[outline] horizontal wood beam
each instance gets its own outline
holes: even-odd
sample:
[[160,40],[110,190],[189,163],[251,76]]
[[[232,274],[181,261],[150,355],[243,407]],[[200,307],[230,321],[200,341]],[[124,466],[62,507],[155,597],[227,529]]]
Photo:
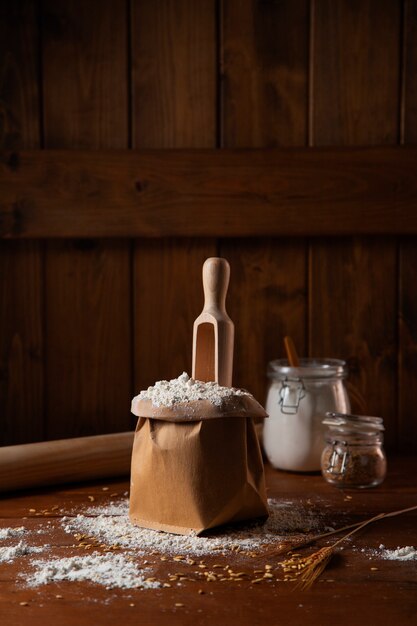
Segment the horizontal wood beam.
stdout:
[[401,147],[275,149],[271,150],[191,150],[101,151],[38,150],[2,154],[0,166],[0,235],[4,237],[25,238],[110,237],[223,236],[228,237],[375,234],[417,234],[417,146]]

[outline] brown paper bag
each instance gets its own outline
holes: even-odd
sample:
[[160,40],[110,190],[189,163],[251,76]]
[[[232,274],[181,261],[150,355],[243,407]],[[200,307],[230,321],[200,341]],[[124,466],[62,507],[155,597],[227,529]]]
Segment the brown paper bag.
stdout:
[[220,408],[205,401],[192,402],[172,407],[155,407],[148,401],[139,401],[132,409],[139,417],[133,446],[131,474],[130,520],[138,526],[181,534],[199,534],[208,529],[228,523],[254,518],[268,518],[268,513],[262,457],[252,417],[266,417],[266,413],[251,395],[228,399]]

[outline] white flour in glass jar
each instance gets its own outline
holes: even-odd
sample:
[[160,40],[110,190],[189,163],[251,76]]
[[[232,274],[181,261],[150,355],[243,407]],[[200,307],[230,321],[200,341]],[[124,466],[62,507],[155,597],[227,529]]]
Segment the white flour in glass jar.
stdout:
[[306,472],[321,470],[321,455],[325,444],[323,420],[327,411],[346,413],[350,412],[350,403],[343,381],[346,376],[345,362],[331,359],[300,359],[300,367],[290,367],[285,359],[270,362],[268,372],[270,380],[265,409],[270,417],[264,421],[263,436],[263,447],[270,463],[276,468],[284,470]]

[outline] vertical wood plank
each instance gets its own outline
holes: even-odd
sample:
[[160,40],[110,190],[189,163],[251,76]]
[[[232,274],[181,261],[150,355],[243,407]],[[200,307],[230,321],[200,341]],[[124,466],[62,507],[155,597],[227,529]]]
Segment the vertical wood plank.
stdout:
[[[37,242],[2,241],[0,245],[0,409],[1,417],[0,444],[23,443],[42,439],[44,427],[43,335],[42,322],[43,305],[42,246]],[[35,148],[39,146],[40,113],[39,108],[39,46],[37,22],[37,3],[33,0],[23,0],[17,3],[12,0],[0,3],[0,149],[17,150],[24,147]]]
[[248,148],[305,145],[307,136],[307,69],[308,47],[308,2],[304,0],[285,0],[280,2],[252,0],[225,0],[222,4],[222,97],[223,147]]
[[310,304],[310,351],[315,356],[347,359],[349,369],[349,380],[363,395],[369,413],[383,416],[386,423],[388,444],[394,445],[396,432],[395,414],[396,400],[396,335],[395,331],[396,283],[396,261],[395,248],[392,242],[378,238],[366,241],[349,239],[314,242],[311,247],[310,268],[311,293]]
[[304,354],[306,339],[305,333],[306,319],[306,270],[305,247],[301,242],[293,243],[282,240],[255,239],[251,240],[244,240],[224,240],[221,247],[222,255],[228,259],[231,265],[231,282],[227,304],[227,310],[235,325],[234,385],[250,390],[261,403],[265,400],[267,383],[266,372],[268,362],[273,359],[285,357],[283,339],[285,335],[291,335],[300,354]]
[[313,0],[312,23],[312,118],[313,124],[312,129],[314,145],[351,145],[392,144],[398,141],[399,95],[400,0]]
[[[214,147],[216,139],[216,54],[215,1],[169,0],[157,3],[150,0],[132,0],[132,65],[133,75],[132,92],[133,130],[132,145],[137,148],[167,148]],[[159,379],[178,376],[183,370],[191,371],[192,325],[203,306],[201,275],[202,264],[206,257],[216,255],[216,242],[212,240],[184,240],[138,241],[135,247],[134,269],[135,327],[135,385],[137,389],[145,388]]]
[[[366,398],[369,413],[383,416],[386,426],[387,447],[394,447],[397,439],[396,404],[396,243],[389,239],[375,241],[355,238],[351,239],[312,242],[310,253],[310,306],[309,319],[310,351],[312,355],[347,358],[351,366],[351,380]],[[314,3],[312,29],[311,142],[315,145],[350,145],[397,142],[398,125],[400,2],[368,0],[359,3],[348,0],[321,0]]]
[[402,105],[402,143],[417,143],[417,45],[416,41],[417,37],[417,4],[416,0],[404,0],[403,53],[403,91],[402,96],[403,100]]
[[133,82],[132,120],[133,142],[137,148],[209,148],[215,146],[216,126],[216,24],[215,1],[211,0],[165,0],[159,3],[148,0],[132,0],[132,60]]
[[[223,3],[222,25],[222,79],[223,83],[222,106],[222,146],[227,147],[256,147],[305,145],[307,135],[307,71],[308,37],[308,3],[303,1],[261,2],[254,0],[229,0]],[[283,338],[287,333],[292,336],[301,355],[306,347],[306,246],[304,240],[224,240],[221,244],[221,253],[231,262],[231,283],[227,310],[236,324],[236,338],[234,384],[249,389],[262,403],[266,392],[266,368],[268,361],[284,355]]]
[[[128,242],[84,241],[52,242],[48,244],[46,260],[47,364],[48,388],[47,396],[48,428],[47,433],[50,438],[124,430],[130,425],[129,404],[131,389],[130,310],[130,251]],[[128,146],[127,23],[126,4],[115,0],[83,2],[79,0],[44,0],[42,17],[43,31],[44,121],[46,148],[121,148]]]
[[[399,298],[399,446],[402,451],[417,452],[417,422],[415,415],[417,380],[417,287],[416,278],[417,256],[417,240],[404,238],[400,245]],[[402,143],[412,143],[417,141],[417,2],[413,0],[404,0],[403,71]]]

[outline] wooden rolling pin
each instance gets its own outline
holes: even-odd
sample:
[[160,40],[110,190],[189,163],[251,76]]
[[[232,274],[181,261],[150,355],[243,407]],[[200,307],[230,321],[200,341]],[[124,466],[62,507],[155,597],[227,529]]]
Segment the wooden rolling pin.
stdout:
[[0,492],[33,487],[45,486],[103,478],[129,476],[134,433],[130,432],[119,433],[19,445],[0,447]]

